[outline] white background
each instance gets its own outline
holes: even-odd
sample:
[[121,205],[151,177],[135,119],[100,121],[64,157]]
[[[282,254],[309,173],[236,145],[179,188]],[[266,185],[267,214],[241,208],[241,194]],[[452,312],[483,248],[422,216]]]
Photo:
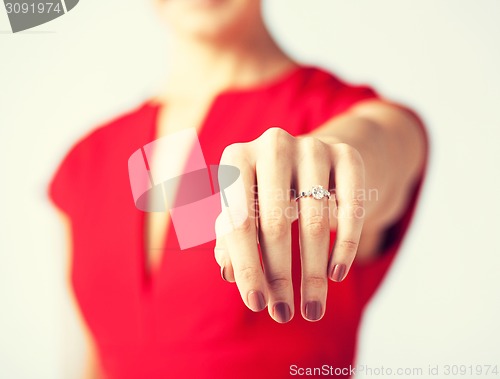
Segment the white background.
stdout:
[[[421,367],[426,372],[428,365],[461,364],[500,364],[500,250],[499,235],[500,91],[500,0],[349,0],[267,0],[266,11],[272,30],[284,45],[296,58],[325,66],[351,81],[370,83],[385,95],[403,101],[417,109],[427,122],[432,140],[431,167],[417,218],[390,275],[369,308],[362,327],[358,362],[374,368]],[[11,34],[5,11],[0,7],[0,245],[0,379],[76,379],[82,360],[82,337],[65,288],[65,257],[62,229],[44,193],[51,174],[69,145],[86,130],[142,101],[161,85],[168,59],[165,49],[165,30],[146,0],[84,0],[66,16],[22,34]]]

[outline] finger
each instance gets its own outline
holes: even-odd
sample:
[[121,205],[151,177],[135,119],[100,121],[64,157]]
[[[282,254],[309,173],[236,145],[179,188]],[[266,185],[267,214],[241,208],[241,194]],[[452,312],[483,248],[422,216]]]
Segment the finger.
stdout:
[[[337,223],[338,209],[336,197],[335,192],[334,190],[330,190],[330,197],[328,200],[328,207],[329,207],[328,211],[329,215],[330,231],[338,229],[337,228]],[[332,171],[334,170],[330,170],[330,187],[328,188],[334,188],[333,172]]]
[[[299,207],[299,230],[302,271],[301,294],[301,309],[303,317],[310,321],[316,321],[322,318],[325,308],[328,282],[327,275],[330,235],[328,196],[319,199],[309,196],[298,199]],[[298,190],[307,192],[314,186],[320,185],[327,190],[330,180],[331,162],[329,152],[326,145],[314,138],[308,137],[300,140],[300,160],[297,165],[296,180]]]
[[279,323],[286,323],[292,319],[294,312],[294,308],[291,266],[291,224],[296,212],[295,205],[290,200],[290,191],[292,175],[292,168],[290,160],[282,157],[291,156],[293,137],[281,129],[272,128],[268,130],[261,138],[260,153],[256,163],[256,170],[258,186],[258,212],[259,238],[265,274],[268,286],[269,300],[268,310],[272,318]]
[[350,146],[343,144],[336,144],[333,149],[333,162],[336,186],[335,193],[338,205],[337,224],[337,234],[335,244],[329,265],[329,276],[331,280],[338,282],[343,280],[346,276],[351,266],[356,254],[359,244],[364,218],[363,196],[359,196],[365,188],[364,175],[364,167],[363,162],[358,152]]
[[242,144],[234,144],[226,148],[221,159],[221,164],[229,164],[239,168],[240,176],[233,185],[221,192],[222,202],[221,223],[223,229],[229,229],[223,236],[225,245],[233,270],[233,274],[241,296],[248,308],[254,311],[262,311],[267,304],[267,288],[264,275],[260,261],[260,256],[256,241],[255,210],[254,204],[255,200],[253,191],[255,180],[254,167],[249,163],[248,158],[249,153]]
[[[220,272],[222,279],[228,282],[235,282],[233,269],[229,255],[225,246],[224,237],[218,237],[216,240],[216,245],[214,249],[214,255],[216,260],[220,267]],[[216,232],[217,230],[217,224],[221,222],[219,216],[216,221]]]

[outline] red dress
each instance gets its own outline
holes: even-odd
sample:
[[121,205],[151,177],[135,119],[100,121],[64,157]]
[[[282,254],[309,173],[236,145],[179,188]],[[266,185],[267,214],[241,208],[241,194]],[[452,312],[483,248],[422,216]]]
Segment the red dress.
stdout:
[[[354,264],[347,278],[341,283],[329,282],[326,314],[320,322],[306,322],[298,311],[288,324],[279,324],[271,319],[267,311],[255,313],[246,308],[235,285],[222,281],[213,253],[214,241],[180,252],[173,227],[167,235],[161,264],[155,274],[147,274],[144,244],[145,214],[135,207],[130,188],[127,162],[132,153],[155,138],[159,104],[148,102],[90,133],[73,147],[62,162],[50,184],[49,194],[53,202],[71,218],[73,242],[72,284],[82,314],[95,340],[103,372],[111,379],[206,378],[289,378],[291,366],[347,368],[353,362],[358,328],[364,308],[383,278],[400,244],[411,217],[422,180],[416,183],[412,199],[404,216],[387,232],[386,245],[377,261],[364,266]],[[295,136],[307,133],[358,102],[379,97],[372,89],[362,86],[353,86],[318,68],[303,66],[270,83],[250,89],[228,91],[216,97],[199,133],[199,138],[207,164],[217,164],[226,145],[254,140],[271,126],[279,126]],[[293,223],[292,260],[296,310],[300,310],[300,266],[297,223]]]

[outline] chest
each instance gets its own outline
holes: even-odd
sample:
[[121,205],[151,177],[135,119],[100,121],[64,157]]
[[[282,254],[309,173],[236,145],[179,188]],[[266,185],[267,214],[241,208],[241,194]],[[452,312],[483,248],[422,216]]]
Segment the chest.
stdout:
[[[198,137],[209,114],[213,99],[203,99],[198,101],[175,100],[168,101],[168,106],[161,107],[158,112],[155,128],[155,144],[148,162],[152,172],[169,177],[181,177],[186,169],[188,160],[193,150],[200,146]],[[179,189],[178,182],[171,181],[172,185],[163,188],[165,192],[163,196],[165,207],[163,212],[149,212],[145,214],[144,233],[144,250],[146,255],[147,269],[151,272],[156,272],[161,264],[167,236],[172,226],[169,211],[172,207],[172,203],[177,196]]]

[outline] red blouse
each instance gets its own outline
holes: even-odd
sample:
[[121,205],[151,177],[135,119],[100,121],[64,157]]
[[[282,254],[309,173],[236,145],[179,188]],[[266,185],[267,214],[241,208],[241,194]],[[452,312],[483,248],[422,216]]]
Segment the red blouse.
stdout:
[[[214,241],[186,250],[179,249],[174,229],[170,227],[159,269],[148,275],[144,245],[145,214],[135,207],[130,188],[127,162],[133,152],[155,139],[159,104],[148,102],[95,130],[80,141],[70,150],[52,179],[49,190],[50,199],[71,218],[73,238],[72,283],[81,312],[95,340],[103,372],[111,379],[200,378],[288,378],[292,366],[313,368],[330,365],[336,368],[346,368],[353,363],[358,328],[364,308],[383,278],[401,242],[410,220],[422,180],[417,181],[412,199],[404,216],[388,232],[384,251],[375,262],[363,266],[355,263],[346,279],[340,283],[329,282],[326,315],[316,323],[305,321],[298,312],[288,324],[280,324],[272,320],[266,311],[255,313],[246,308],[235,285],[222,281],[213,253]],[[270,126],[279,126],[295,136],[307,133],[361,101],[379,97],[372,89],[362,86],[353,86],[318,68],[302,66],[272,82],[255,88],[228,91],[216,97],[199,133],[199,139],[207,164],[218,164],[224,147],[232,143],[250,141],[258,137]],[[292,260],[296,310],[300,310],[300,265],[297,222],[293,224]]]

